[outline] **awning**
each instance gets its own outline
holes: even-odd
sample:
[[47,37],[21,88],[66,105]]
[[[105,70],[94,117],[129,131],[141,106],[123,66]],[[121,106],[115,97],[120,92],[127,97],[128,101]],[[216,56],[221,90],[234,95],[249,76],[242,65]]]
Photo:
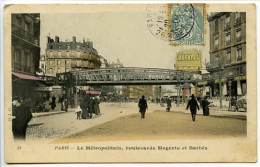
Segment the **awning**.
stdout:
[[35,76],[24,74],[19,73],[15,72],[12,72],[12,74],[21,79],[31,80],[44,81],[42,79]]
[[203,86],[208,84],[208,81],[204,81],[202,82],[198,82],[198,86]]
[[102,93],[100,91],[94,90],[86,90],[86,94],[93,95],[100,95]]

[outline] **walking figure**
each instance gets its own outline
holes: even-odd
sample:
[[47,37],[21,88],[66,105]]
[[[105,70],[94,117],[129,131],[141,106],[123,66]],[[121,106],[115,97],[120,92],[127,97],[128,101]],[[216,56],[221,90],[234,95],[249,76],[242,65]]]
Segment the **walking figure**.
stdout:
[[201,103],[203,111],[203,115],[206,116],[210,115],[209,114],[209,104],[213,102],[210,102],[208,101],[206,95],[205,97],[202,101]]
[[139,108],[139,112],[141,113],[141,118],[143,118],[144,120],[145,116],[146,109],[148,109],[147,101],[146,100],[144,94],[141,99],[140,99],[138,104]]
[[52,110],[54,110],[56,106],[56,98],[53,94],[51,105]]
[[167,105],[166,111],[169,112],[170,112],[170,108],[172,107],[171,103],[171,99],[169,98],[168,97],[166,101]]
[[197,111],[197,107],[199,111],[199,106],[196,100],[195,99],[195,98],[193,94],[192,95],[191,101],[190,99],[186,108],[188,111],[189,106],[190,108],[191,115],[192,117],[192,121],[195,122],[195,118]]

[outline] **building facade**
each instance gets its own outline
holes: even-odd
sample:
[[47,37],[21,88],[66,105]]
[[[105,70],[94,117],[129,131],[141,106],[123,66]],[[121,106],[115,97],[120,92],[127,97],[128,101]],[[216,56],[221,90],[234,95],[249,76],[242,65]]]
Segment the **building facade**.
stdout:
[[153,85],[147,85],[143,86],[139,85],[141,86],[133,85],[127,85],[129,86],[124,86],[123,89],[123,96],[127,98],[133,99],[137,99],[141,98],[142,94],[143,95],[147,98],[145,99],[152,99],[153,97]]
[[212,13],[208,16],[208,20],[210,28],[210,63],[205,68],[210,72],[209,76],[205,76],[203,77],[214,82],[209,83],[211,88],[210,92],[213,96],[222,94],[223,96],[227,95],[232,96],[247,95],[246,72],[246,12],[222,12],[220,13]]
[[38,85],[37,81],[42,80],[35,76],[37,71],[39,67],[40,51],[40,14],[11,14],[11,46],[12,68],[12,96],[20,96],[25,98],[34,95],[33,90]]
[[101,64],[100,57],[98,54],[97,50],[93,48],[93,42],[83,40],[83,42],[78,42],[76,41],[76,37],[73,37],[73,40],[69,42],[63,42],[59,41],[59,37],[56,36],[54,40],[49,37],[48,38],[47,46],[46,51],[46,58],[45,62],[46,68],[46,75],[49,76],[56,76],[57,73],[62,73],[72,71],[76,71],[90,69],[95,69],[100,68]]

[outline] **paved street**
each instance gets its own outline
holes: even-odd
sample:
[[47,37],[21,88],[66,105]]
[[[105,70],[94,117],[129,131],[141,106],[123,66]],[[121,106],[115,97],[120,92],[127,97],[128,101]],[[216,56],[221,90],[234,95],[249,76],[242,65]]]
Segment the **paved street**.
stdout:
[[[140,122],[139,117],[138,108],[136,103],[101,103],[100,106],[102,115],[96,116],[92,119],[82,120],[77,120],[73,109],[70,109],[68,113],[55,111],[58,113],[51,115],[34,117],[30,123],[27,132],[27,140],[32,141],[30,140],[43,139],[46,141],[50,141],[74,134],[80,132],[87,134],[86,130],[92,128],[92,135],[93,133],[93,128],[103,128],[105,122],[110,124],[105,126],[113,128],[118,127],[123,127],[117,123],[122,119],[130,118],[131,121],[128,122],[129,126],[136,124],[136,121]],[[202,110],[198,111],[198,121],[194,124],[199,124],[212,125],[210,126],[197,126],[197,131],[208,132],[219,135],[223,134],[227,135],[230,133],[234,135],[246,135],[246,112],[233,112],[223,111],[212,108],[211,113],[212,116],[206,117],[201,116]],[[162,130],[163,126],[168,126],[161,123],[160,120],[167,123],[169,118],[173,122],[178,122],[178,124],[181,128],[184,136],[186,132],[190,134],[189,130],[185,131],[185,123],[191,124],[189,111],[185,110],[185,106],[177,107],[179,108],[173,107],[170,113],[165,113],[165,108],[155,104],[149,104],[147,115],[152,114],[151,119],[147,118],[146,120],[147,124],[145,126],[150,129],[154,129],[153,125],[158,128]],[[115,128],[122,130],[115,133],[120,134],[128,128]],[[107,133],[103,131],[102,132],[94,130],[101,133],[97,134],[103,136]],[[136,131],[136,129],[130,129],[128,134],[136,134],[130,131]],[[222,128],[222,133],[218,133],[220,128]],[[159,123],[158,125],[154,125],[153,122]],[[212,129],[208,128],[212,126]],[[172,133],[176,133],[174,130]],[[176,131],[179,132],[180,129]],[[113,136],[114,134],[109,134]]]

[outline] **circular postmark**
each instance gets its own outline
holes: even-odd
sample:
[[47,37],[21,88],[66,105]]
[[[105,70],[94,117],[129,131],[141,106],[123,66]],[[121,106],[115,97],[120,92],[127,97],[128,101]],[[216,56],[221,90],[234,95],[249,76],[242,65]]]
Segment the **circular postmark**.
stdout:
[[146,15],[147,27],[151,33],[152,34],[156,37],[163,40],[169,40],[171,39],[170,24],[170,20],[169,9],[170,9],[168,4],[149,4],[146,9]]
[[151,4],[153,5],[148,5],[146,10],[147,12],[147,27],[152,34],[156,37],[163,40],[172,41],[176,41],[181,39],[189,35],[189,34],[193,28],[194,24],[194,9],[192,5],[190,4]]

